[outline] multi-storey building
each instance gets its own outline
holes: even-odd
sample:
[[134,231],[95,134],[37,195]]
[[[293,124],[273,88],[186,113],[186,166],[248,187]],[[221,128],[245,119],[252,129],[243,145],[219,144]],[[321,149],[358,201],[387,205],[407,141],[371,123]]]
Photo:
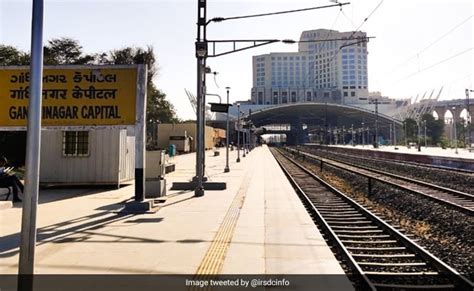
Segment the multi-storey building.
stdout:
[[301,34],[298,52],[280,53],[272,53],[253,57],[253,74],[252,103],[264,105],[304,102],[326,102],[348,104],[368,103],[367,62],[367,47],[365,41],[358,41],[358,38],[366,38],[366,32],[340,32],[332,30],[319,29],[317,30],[305,31]]

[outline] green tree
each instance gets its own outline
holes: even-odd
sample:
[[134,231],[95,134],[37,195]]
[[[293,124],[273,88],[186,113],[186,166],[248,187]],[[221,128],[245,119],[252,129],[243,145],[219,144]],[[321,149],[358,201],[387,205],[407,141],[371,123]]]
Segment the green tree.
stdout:
[[12,46],[2,45],[0,43],[0,65],[3,66],[24,65],[29,65],[30,61],[29,55],[23,52]]
[[406,139],[407,137],[408,141],[413,141],[417,140],[417,121],[411,118],[406,118],[403,122],[403,124],[404,130],[406,134]]
[[107,60],[108,63],[113,64],[146,64],[148,69],[147,78],[147,147],[151,149],[155,149],[157,142],[157,124],[162,123],[176,123],[180,121],[176,116],[175,110],[173,106],[166,98],[166,94],[157,88],[153,82],[158,72],[156,64],[156,58],[152,47],[148,46],[147,49],[128,47],[118,50],[114,50],[109,53]]
[[443,120],[440,119],[436,120],[433,116],[432,114],[424,114],[422,117],[422,121],[426,121],[427,136],[431,142],[432,145],[435,145],[439,143],[443,134],[444,130],[444,124]]
[[[128,47],[107,52],[100,52],[93,54],[88,54],[84,53],[83,48],[78,41],[70,38],[62,37],[64,38],[51,39],[44,48],[44,65],[64,65],[71,64],[76,65],[99,64],[146,64],[148,69],[147,82],[147,127],[150,135],[155,136],[152,132],[158,123],[174,123],[179,122],[174,108],[171,103],[167,100],[165,93],[160,90],[154,85],[153,80],[157,75],[158,72],[156,58],[152,47],[141,48],[137,47]],[[0,45],[0,65],[6,66],[17,65],[29,65],[30,61],[29,54],[19,50],[14,47],[5,45]],[[1,154],[7,155],[11,158],[14,156],[24,162],[24,147],[11,147],[6,145],[7,140],[21,140],[20,145],[26,138],[25,132],[0,132],[0,144]],[[5,152],[5,148],[11,148],[15,153]]]
[[107,61],[112,64],[146,64],[148,69],[147,82],[147,118],[149,123],[174,123],[179,122],[176,115],[173,105],[166,100],[166,94],[157,88],[153,82],[153,79],[157,76],[158,72],[155,55],[152,47],[147,47],[147,50],[140,48],[127,47],[122,49],[111,51]]
[[48,41],[48,44],[44,48],[44,65],[62,65],[71,64],[75,65],[94,64],[95,62],[95,56],[93,55],[84,54],[83,49],[79,42],[73,39],[64,37],[63,38],[53,39]]
[[466,125],[467,124],[465,120],[462,117],[461,120],[457,121],[456,124],[456,129],[457,141],[458,147],[465,147],[466,145],[467,130]]

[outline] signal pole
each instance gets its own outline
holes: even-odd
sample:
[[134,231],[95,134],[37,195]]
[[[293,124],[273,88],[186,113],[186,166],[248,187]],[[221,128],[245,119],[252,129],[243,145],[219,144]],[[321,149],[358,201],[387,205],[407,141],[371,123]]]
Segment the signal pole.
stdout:
[[470,92],[474,92],[474,90],[465,89],[466,96],[466,100],[467,120],[467,130],[468,140],[467,138],[468,144],[468,148],[472,147],[471,146],[472,141],[471,140],[471,121],[470,106],[470,102],[469,98],[470,96]]
[[378,148],[378,99],[375,99],[375,112],[376,116],[375,125],[375,137],[374,148]]

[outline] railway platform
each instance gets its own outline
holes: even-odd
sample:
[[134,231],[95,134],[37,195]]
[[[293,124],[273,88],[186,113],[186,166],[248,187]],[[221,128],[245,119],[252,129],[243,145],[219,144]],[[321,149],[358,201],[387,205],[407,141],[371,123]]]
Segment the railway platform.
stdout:
[[447,158],[462,159],[470,160],[474,162],[474,152],[470,151],[465,148],[458,148],[456,154],[456,150],[452,148],[443,149],[439,147],[426,147],[422,146],[420,152],[416,146],[412,146],[408,147],[403,145],[395,147],[396,146],[380,146],[376,149],[371,145],[362,146],[362,145],[353,146],[351,145],[332,145],[332,147],[351,148],[362,150],[369,150],[385,152],[406,154],[413,155],[422,155]]
[[[360,145],[353,146],[351,145],[330,145],[329,147],[335,152],[342,152],[349,154],[361,155],[370,157],[387,159],[431,165],[439,167],[472,171],[474,171],[474,152],[471,152],[467,149],[461,148],[457,149],[457,154],[455,149],[445,149],[434,147],[422,147],[420,152],[416,147],[412,146],[409,148],[405,146],[379,146],[379,148],[375,148],[371,145],[364,146]],[[320,147],[320,144],[308,143],[304,145]]]
[[[41,191],[38,215],[38,245],[36,251],[36,273],[43,274],[186,274],[196,276],[224,274],[232,275],[297,274],[328,276],[318,281],[320,290],[353,290],[352,285],[280,168],[267,147],[256,148],[236,163],[237,151],[230,151],[230,173],[224,173],[225,159],[225,148],[217,157],[210,151],[206,153],[206,175],[209,181],[227,183],[226,191],[206,191],[204,197],[194,198],[194,191],[177,191],[168,189],[168,198],[157,212],[138,214],[124,213],[120,211],[124,201],[133,195],[133,185],[115,189],[50,189]],[[21,220],[21,205],[12,208],[0,210],[0,221],[4,222],[0,228],[0,274],[15,274],[18,269],[19,236]],[[195,173],[195,154],[175,156],[176,171],[166,176],[168,188],[175,182],[189,181]],[[297,282],[293,282],[293,290],[300,290]]]

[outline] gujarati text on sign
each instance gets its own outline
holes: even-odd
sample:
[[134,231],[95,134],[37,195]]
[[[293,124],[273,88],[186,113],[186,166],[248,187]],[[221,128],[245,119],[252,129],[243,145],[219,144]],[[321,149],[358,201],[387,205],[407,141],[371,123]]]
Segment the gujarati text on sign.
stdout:
[[[99,66],[64,66],[60,68],[46,67],[43,72],[42,113],[42,126],[64,126],[131,125],[135,124],[136,105],[137,71],[136,66],[115,68],[110,66],[105,67]],[[0,68],[0,127],[6,127],[15,126],[19,127],[26,126],[28,113],[29,87],[30,76],[28,68],[15,68],[9,67],[5,69]]]

